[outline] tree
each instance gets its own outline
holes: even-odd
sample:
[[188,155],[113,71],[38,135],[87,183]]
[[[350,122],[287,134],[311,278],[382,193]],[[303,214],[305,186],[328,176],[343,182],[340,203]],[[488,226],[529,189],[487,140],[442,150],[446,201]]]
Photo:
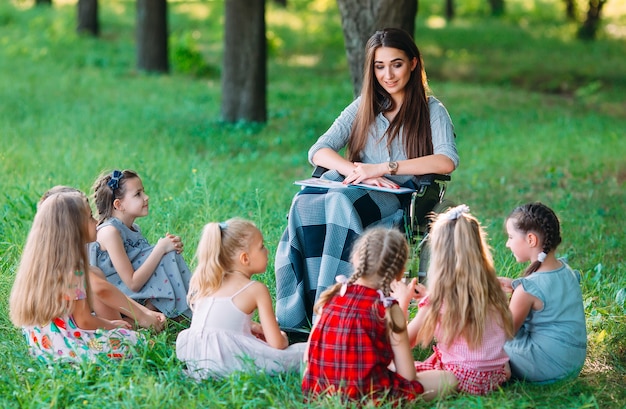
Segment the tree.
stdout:
[[596,38],[597,32],[600,24],[601,18],[601,11],[607,0],[589,0],[589,6],[587,14],[586,19],[581,26],[578,31],[578,38],[585,40],[592,40]]
[[52,4],[52,0],[36,0],[35,3],[36,6],[51,6]]
[[402,28],[414,36],[415,26],[415,18],[417,14],[418,0],[337,0],[340,13],[347,57],[352,79],[354,95],[358,95],[360,91],[363,73],[364,55],[364,48],[369,37],[377,30],[389,27]]
[[267,118],[266,87],[267,77],[267,52],[265,14],[265,0],[225,0],[224,49],[223,66],[221,80],[222,98],[221,109],[222,119],[228,122],[235,122],[241,120],[255,122],[265,122]]
[[77,32],[82,34],[83,33],[89,34],[95,36],[99,36],[98,4],[98,0],[79,0],[77,4]]
[[500,16],[504,14],[505,5],[504,4],[504,0],[489,0],[489,3],[491,8],[491,12],[492,16]]
[[451,21],[454,19],[455,11],[454,0],[445,0],[445,16],[447,21]]
[[167,0],[137,0],[137,66],[139,70],[154,72],[169,72],[168,53]]
[[576,0],[564,0],[565,6],[566,16],[568,20],[572,21],[576,21],[577,13],[577,9]]

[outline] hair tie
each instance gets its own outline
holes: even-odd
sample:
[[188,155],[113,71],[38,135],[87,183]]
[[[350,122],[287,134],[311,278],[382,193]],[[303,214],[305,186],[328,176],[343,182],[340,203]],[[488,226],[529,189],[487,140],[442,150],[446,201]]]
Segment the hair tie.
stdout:
[[543,251],[538,254],[537,259],[540,263],[543,263],[545,260],[547,256],[547,254]]
[[455,220],[459,218],[462,214],[471,212],[468,206],[464,204],[460,205],[450,209],[446,214],[446,219],[449,220]]
[[338,275],[335,279],[336,282],[341,284],[341,286],[340,293],[339,291],[340,296],[344,296],[346,292],[348,284],[348,278],[344,275]]
[[383,292],[380,290],[377,291],[380,297],[381,302],[382,302],[384,307],[387,308],[391,307],[397,300],[394,297],[390,296],[385,296]]
[[110,188],[114,191],[119,188],[119,183],[120,179],[124,176],[122,172],[118,170],[114,170],[111,175],[111,177],[107,184]]
[[219,222],[218,224],[221,231],[222,231],[226,230],[228,226],[226,222]]

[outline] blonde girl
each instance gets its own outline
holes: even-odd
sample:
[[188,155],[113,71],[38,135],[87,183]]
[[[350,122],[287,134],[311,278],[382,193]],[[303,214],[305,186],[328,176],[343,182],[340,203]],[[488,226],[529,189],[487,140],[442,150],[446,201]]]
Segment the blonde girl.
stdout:
[[507,240],[506,245],[520,263],[530,262],[522,277],[517,279],[501,278],[505,291],[512,293],[509,307],[513,317],[515,337],[504,346],[509,356],[513,377],[529,381],[546,383],[577,376],[583,367],[586,356],[587,336],[582,292],[580,284],[581,277],[579,272],[572,269],[565,260],[556,257],[557,248],[561,242],[560,223],[554,211],[542,203],[537,202],[525,204],[514,209],[506,221]]
[[456,381],[452,375],[443,371],[433,371],[416,374],[410,349],[405,318],[396,301],[389,297],[391,283],[402,277],[408,254],[408,248],[404,235],[398,231],[382,228],[374,228],[367,231],[355,244],[351,258],[355,271],[348,280],[342,275],[338,283],[322,293],[315,307],[318,318],[311,332],[306,358],[307,362],[302,387],[306,400],[330,393],[339,395],[347,400],[362,401],[398,400],[431,399],[455,389]]
[[[271,297],[268,289],[262,282],[251,280],[252,276],[266,272],[268,253],[261,232],[251,221],[235,218],[222,223],[209,223],[204,228],[199,242],[196,256],[198,264],[191,279],[188,301],[194,312],[190,328],[179,332],[176,343],[176,353],[178,358],[186,363],[189,375],[197,379],[225,376],[236,371],[258,371],[279,372],[299,370],[306,343],[289,345],[286,334],[280,330],[273,310]],[[252,314],[256,312],[261,323],[252,322]]]
[[109,320],[92,315],[89,274],[84,274],[89,268],[86,244],[95,240],[95,223],[87,199],[79,191],[51,194],[39,207],[26,242],[10,297],[10,316],[13,323],[22,329],[32,354],[43,359],[57,359],[78,361],[85,358],[93,359],[101,353],[111,357],[122,357],[128,355],[128,346],[137,343],[137,334],[129,329],[130,324],[122,320]]
[[[166,323],[166,318],[162,313],[150,310],[126,296],[117,288],[108,282],[100,269],[94,266],[90,266],[89,271],[89,277],[90,287],[93,294],[92,301],[94,312],[97,316],[111,320],[115,320],[124,319],[132,325],[136,327],[148,328],[158,332],[162,330]],[[45,200],[52,195],[58,193],[76,192],[82,195],[88,201],[87,196],[81,191],[75,188],[61,185],[57,185],[45,192],[40,199],[38,206]]]
[[409,324],[409,336],[412,345],[420,344],[427,348],[435,338],[434,354],[423,363],[416,362],[416,370],[441,369],[452,372],[458,380],[458,390],[472,394],[482,395],[496,389],[510,377],[508,358],[504,350],[504,342],[513,336],[512,322],[506,298],[500,287],[484,231],[476,218],[470,214],[467,205],[461,205],[435,217],[430,230],[431,257],[428,272],[428,288],[419,287],[421,301],[417,315]]
[[151,309],[160,311],[170,318],[191,315],[186,300],[191,273],[181,254],[184,248],[180,237],[168,233],[152,246],[142,234],[135,220],[148,215],[149,207],[149,198],[137,173],[131,170],[115,170],[102,175],[95,181],[93,189],[99,220],[97,231],[97,242],[90,247],[90,262],[104,272],[108,281],[115,285],[126,295]]

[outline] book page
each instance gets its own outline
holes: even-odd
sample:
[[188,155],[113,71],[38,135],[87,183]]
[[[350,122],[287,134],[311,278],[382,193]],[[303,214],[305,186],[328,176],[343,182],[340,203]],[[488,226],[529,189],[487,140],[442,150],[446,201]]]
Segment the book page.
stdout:
[[299,180],[295,181],[294,184],[302,186],[314,187],[323,188],[357,188],[380,191],[392,193],[397,194],[402,194],[411,193],[415,190],[405,187],[393,188],[374,186],[363,184],[351,184],[345,185],[341,182],[328,180],[319,178],[307,178],[309,179]]

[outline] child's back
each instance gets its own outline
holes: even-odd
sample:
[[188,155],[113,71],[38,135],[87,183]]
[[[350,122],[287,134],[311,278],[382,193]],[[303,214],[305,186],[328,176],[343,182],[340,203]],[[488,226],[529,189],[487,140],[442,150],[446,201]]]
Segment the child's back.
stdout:
[[394,356],[389,339],[384,307],[378,290],[355,284],[347,287],[344,295],[337,294],[327,302],[315,327],[320,329],[312,331],[309,343],[308,363],[302,385],[305,395],[316,395],[323,394],[329,389],[351,399],[358,400],[365,396],[380,398],[390,391],[396,398],[415,399],[425,391],[419,381],[410,381],[387,368]]
[[240,310],[232,300],[252,286],[262,284],[251,281],[230,297],[207,297],[199,300],[195,305],[193,318],[190,328],[180,332],[176,342],[176,352],[178,359],[187,362],[188,374],[198,379],[203,379],[209,376],[223,376],[236,371],[254,370],[258,368],[270,372],[281,372],[299,369],[306,344],[295,344],[283,350],[272,347],[252,334],[252,317]]
[[[205,226],[197,250],[198,265],[190,283],[189,303],[194,311],[190,328],[179,332],[176,344],[177,357],[186,363],[189,375],[197,379],[202,379],[212,376],[223,376],[236,371],[257,371],[280,372],[299,370],[306,343],[288,345],[286,335],[280,331],[274,314],[269,289],[262,283],[250,280],[252,275],[264,273],[267,266],[267,253],[262,234],[253,223],[240,219],[232,219],[225,223],[210,223]],[[258,312],[260,324],[252,321],[252,314]]]
[[572,270],[562,259],[563,265],[559,270],[537,273],[512,281],[513,290],[519,285],[523,286],[524,290],[542,301],[544,308],[539,311],[531,310],[515,337],[504,346],[510,357],[511,370],[515,377],[533,381],[555,380],[578,374],[584,363],[586,355],[586,327],[579,273]]

